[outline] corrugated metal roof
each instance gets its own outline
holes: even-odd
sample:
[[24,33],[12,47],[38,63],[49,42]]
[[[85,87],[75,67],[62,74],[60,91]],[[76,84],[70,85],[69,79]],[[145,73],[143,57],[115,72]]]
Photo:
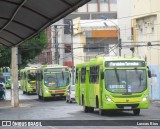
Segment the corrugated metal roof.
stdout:
[[79,7],[91,0],[0,0],[0,43],[8,47],[12,47],[20,44],[24,41],[36,35],[50,25],[66,16],[67,15],[72,12]]

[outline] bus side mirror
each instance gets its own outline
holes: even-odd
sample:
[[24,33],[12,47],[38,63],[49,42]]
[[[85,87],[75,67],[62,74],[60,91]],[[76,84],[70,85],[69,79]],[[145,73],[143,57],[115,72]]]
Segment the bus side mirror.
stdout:
[[101,72],[101,79],[104,79],[104,72]]
[[151,78],[151,70],[148,69],[148,78]]

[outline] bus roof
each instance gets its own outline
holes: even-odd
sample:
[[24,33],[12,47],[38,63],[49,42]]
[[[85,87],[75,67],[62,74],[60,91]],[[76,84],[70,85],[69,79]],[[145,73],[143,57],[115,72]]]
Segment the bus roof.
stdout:
[[100,65],[104,63],[106,61],[144,61],[144,60],[138,57],[99,57],[95,58],[90,60],[90,61],[82,63],[83,64],[77,64],[76,67],[80,67],[87,66],[96,65],[94,64],[99,65]]
[[20,72],[26,72],[28,70],[35,70],[39,68],[37,67],[25,67],[24,69],[20,69]]
[[46,68],[70,68],[68,66],[64,66],[57,64],[53,64],[49,65],[44,65],[41,67]]

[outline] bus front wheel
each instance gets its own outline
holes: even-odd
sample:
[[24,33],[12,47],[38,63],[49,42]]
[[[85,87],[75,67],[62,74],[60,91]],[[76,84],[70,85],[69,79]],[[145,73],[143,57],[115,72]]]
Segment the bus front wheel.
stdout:
[[85,107],[85,102],[83,97],[82,96],[83,100],[82,98],[83,108],[83,110],[86,114],[89,110],[89,109],[86,105]]
[[99,110],[99,115],[104,115],[105,111],[106,110],[100,109]]
[[94,107],[88,107],[89,112],[92,112],[90,113],[94,112]]
[[140,113],[140,109],[134,109],[133,111],[134,115],[138,116]]
[[38,94],[38,99],[41,100],[41,96],[39,95]]
[[87,106],[83,105],[83,111],[86,113],[89,111]]
[[42,93],[42,97],[41,95],[43,101],[47,100],[46,99]]

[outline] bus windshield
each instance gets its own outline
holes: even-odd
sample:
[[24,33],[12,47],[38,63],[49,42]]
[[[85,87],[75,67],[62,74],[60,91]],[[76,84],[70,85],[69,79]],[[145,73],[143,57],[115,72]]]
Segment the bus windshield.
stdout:
[[111,92],[113,93],[117,93],[128,94],[136,93],[144,91],[147,87],[146,80],[147,79],[146,76],[146,71],[144,70],[136,70],[138,69],[132,70],[119,70],[115,69],[113,70],[106,70],[105,73],[105,79],[106,89]]
[[34,73],[29,73],[28,76],[28,80],[31,81],[35,81],[36,79],[36,74]]
[[62,72],[58,73],[45,73],[44,76],[44,84],[49,87],[63,87],[69,85],[69,72]]

